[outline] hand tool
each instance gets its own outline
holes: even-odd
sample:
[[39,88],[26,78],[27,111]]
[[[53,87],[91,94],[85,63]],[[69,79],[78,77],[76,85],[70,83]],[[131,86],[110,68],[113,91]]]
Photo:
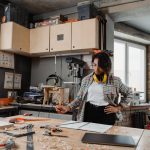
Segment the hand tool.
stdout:
[[[33,134],[29,134],[31,135],[27,135],[27,145],[26,150],[34,150],[33,139]],[[31,124],[29,124],[27,128],[27,132],[30,133],[34,131],[32,131],[33,125]]]

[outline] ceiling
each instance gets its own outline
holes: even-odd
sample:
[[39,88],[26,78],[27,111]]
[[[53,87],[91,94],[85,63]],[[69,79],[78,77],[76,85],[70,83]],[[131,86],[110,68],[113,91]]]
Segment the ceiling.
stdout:
[[[1,3],[1,1],[5,2],[8,1],[14,3],[15,3],[25,8],[31,13],[35,15],[41,14],[43,13],[50,12],[71,7],[76,6],[78,2],[82,2],[86,0],[0,0]],[[149,34],[150,34],[150,11],[144,11],[147,10],[145,9],[150,10],[149,6],[150,6],[146,5],[143,8],[142,10],[140,6],[139,8],[138,8],[132,13],[136,14],[136,17],[132,17],[124,20],[123,18],[121,21],[122,22],[140,30]],[[141,2],[142,3],[138,6],[143,5],[144,1],[150,1],[148,0],[89,0],[91,1],[98,2],[100,3],[96,6],[100,6],[100,8],[113,6],[112,9],[114,6],[114,10],[118,10],[118,7],[116,6],[120,6],[124,4],[126,5],[126,4],[130,6],[134,3],[135,7],[139,3]],[[125,16],[131,15],[132,11],[129,15],[128,9],[126,12],[121,11],[116,14],[111,16],[115,21],[115,17],[120,15]],[[140,14],[140,17],[138,17],[138,14]],[[128,7],[127,5],[126,7]],[[117,22],[119,22],[118,20]],[[142,11],[142,14],[141,12]]]
[[15,3],[27,9],[29,12],[37,15],[38,14],[44,13],[52,11],[56,11],[57,10],[71,7],[76,6],[78,2],[82,2],[86,0],[7,0],[13,3]]
[[123,22],[124,23],[133,27],[135,27],[135,28],[145,32],[146,33],[150,34],[150,13],[149,15],[145,15],[141,17],[140,17],[130,20]]

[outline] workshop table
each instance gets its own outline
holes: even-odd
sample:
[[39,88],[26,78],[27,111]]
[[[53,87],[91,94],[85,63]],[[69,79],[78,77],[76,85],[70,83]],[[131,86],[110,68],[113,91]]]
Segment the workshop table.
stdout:
[[[82,143],[81,140],[84,135],[87,131],[77,130],[64,128],[60,128],[64,131],[60,133],[55,133],[61,135],[66,136],[68,137],[46,136],[43,135],[44,129],[40,128],[41,125],[47,125],[45,124],[53,125],[57,125],[65,121],[63,120],[54,119],[42,118],[36,118],[39,119],[44,119],[40,121],[28,121],[24,123],[30,123],[34,125],[34,129],[35,133],[33,136],[33,140],[34,148],[36,150],[82,150],[149,150],[150,148],[150,144],[149,140],[150,134],[150,130],[146,130],[134,128],[125,127],[113,126],[107,132],[106,130],[106,134],[124,135],[131,136],[132,136],[135,142],[138,142],[137,148],[131,147],[114,146],[108,145],[104,145],[88,144]],[[27,138],[25,135],[24,137],[16,138],[15,139],[16,144],[19,150],[26,150]],[[16,116],[19,117],[35,119],[37,119],[34,117]],[[15,127],[20,126],[24,124],[22,124],[15,124]]]

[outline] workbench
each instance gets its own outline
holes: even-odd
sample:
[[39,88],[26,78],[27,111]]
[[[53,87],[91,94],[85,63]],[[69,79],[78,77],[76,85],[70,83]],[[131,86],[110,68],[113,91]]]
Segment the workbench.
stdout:
[[55,106],[49,105],[45,105],[35,104],[29,103],[25,104],[17,103],[12,103],[12,106],[14,106],[18,107],[19,111],[19,114],[22,115],[25,113],[29,113],[33,115],[31,116],[40,117],[53,118],[57,119],[70,120],[72,119],[72,112],[69,112],[64,114],[60,114],[56,113],[56,111],[52,108]]
[[[19,114],[30,113],[34,116],[37,117],[45,117],[58,119],[71,120],[71,119],[76,120],[77,110],[75,110],[72,112],[68,112],[64,114],[59,114],[51,108],[55,106],[51,105],[46,105],[34,104],[30,103],[24,104],[14,102],[14,103],[10,104],[13,106],[17,106],[19,110]],[[134,127],[140,128],[139,124],[136,124],[136,126],[133,126],[133,119],[132,117],[134,113],[139,112],[145,112],[146,114],[150,114],[149,111],[150,105],[141,105],[137,106],[132,106],[123,110],[122,112],[123,116],[123,120],[120,122],[121,121],[116,121],[115,125],[119,126]],[[139,122],[140,120],[142,124],[142,119],[141,121],[139,117]],[[145,126],[147,123],[146,121]],[[148,122],[148,119],[147,120]]]
[[0,108],[0,117],[7,117],[15,115],[18,115],[18,106],[3,106],[1,107]]
[[[57,125],[63,122],[64,122],[64,120],[52,119],[45,118],[48,120],[38,121],[34,121],[24,122],[27,123],[32,123],[34,126],[33,130],[34,128],[35,133],[33,136],[34,149],[37,150],[48,150],[46,149],[55,150],[149,150],[150,144],[149,140],[150,134],[150,130],[139,129],[135,128],[124,127],[114,126],[107,131],[106,130],[106,134],[112,134],[123,135],[132,136],[135,142],[138,142],[138,144],[136,148],[129,147],[113,146],[103,145],[99,145],[85,144],[81,142],[81,140],[84,134],[89,131],[76,130],[72,129],[62,128],[60,128],[64,131],[58,134],[60,135],[60,134],[68,137],[46,136],[42,135],[42,134],[44,130],[40,128],[40,125],[50,124],[51,125]],[[26,142],[27,137],[23,137],[19,138],[15,138],[16,145],[17,145],[19,150],[26,150]],[[21,126],[18,124],[14,125],[17,126]],[[23,117],[27,118],[24,116],[20,116],[18,117]],[[45,119],[43,118],[38,118],[41,119]],[[36,117],[32,117],[30,118],[34,118]]]

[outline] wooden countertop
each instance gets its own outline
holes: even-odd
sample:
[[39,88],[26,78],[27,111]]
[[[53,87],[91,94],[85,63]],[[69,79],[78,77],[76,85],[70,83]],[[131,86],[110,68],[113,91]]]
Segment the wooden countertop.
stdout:
[[[48,149],[53,150],[98,150],[149,150],[150,144],[149,140],[150,134],[150,130],[137,129],[137,128],[122,127],[114,126],[107,131],[106,134],[107,134],[128,135],[133,137],[134,141],[138,143],[138,144],[137,148],[125,147],[117,146],[99,145],[85,144],[81,142],[81,140],[83,136],[86,131],[63,128],[62,127],[63,132],[58,134],[64,135],[69,137],[66,138],[62,137],[57,137],[53,136],[51,137],[42,135],[44,131],[44,129],[42,129],[41,130],[40,125],[44,125],[48,124],[53,125],[57,125],[60,123],[64,122],[64,120],[52,119],[44,118],[40,118],[45,120],[41,121],[36,121],[24,122],[27,123],[32,123],[34,126],[35,133],[33,137],[34,141],[34,149],[37,150],[44,150]],[[22,138],[17,138],[15,139],[16,145],[17,145],[19,150],[26,150],[26,142],[27,137],[20,137]],[[14,126],[19,126],[23,124],[17,124]],[[27,117],[21,116],[18,117],[22,117],[26,118]],[[36,118],[34,117],[28,117],[31,118]]]

